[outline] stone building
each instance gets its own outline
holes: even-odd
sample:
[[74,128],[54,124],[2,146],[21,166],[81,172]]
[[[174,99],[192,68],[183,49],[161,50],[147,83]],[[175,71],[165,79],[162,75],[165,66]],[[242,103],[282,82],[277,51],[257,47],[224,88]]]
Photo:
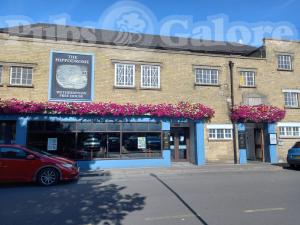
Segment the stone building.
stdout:
[[[48,24],[32,24],[34,25],[0,29],[0,97],[2,102],[11,99],[38,102],[92,102],[109,102],[119,104],[159,104],[166,103],[175,104],[179,102],[200,103],[214,110],[216,114],[210,119],[196,120],[180,118],[157,117],[148,115],[127,117],[122,116],[76,115],[60,114],[8,113],[2,112],[0,116],[1,129],[0,142],[5,143],[25,144],[44,149],[76,159],[80,162],[82,167],[97,168],[114,167],[169,166],[172,161],[187,161],[199,165],[209,161],[232,162],[263,161],[275,163],[285,159],[288,148],[300,139],[300,117],[299,104],[300,82],[300,44],[296,41],[265,39],[263,46],[257,47],[227,42],[206,41],[182,38],[130,33]],[[232,104],[237,105],[246,105],[254,107],[258,105],[274,106],[287,111],[282,121],[265,120],[261,121],[242,120],[234,122],[230,118]],[[94,150],[85,150],[88,145],[94,145]]]

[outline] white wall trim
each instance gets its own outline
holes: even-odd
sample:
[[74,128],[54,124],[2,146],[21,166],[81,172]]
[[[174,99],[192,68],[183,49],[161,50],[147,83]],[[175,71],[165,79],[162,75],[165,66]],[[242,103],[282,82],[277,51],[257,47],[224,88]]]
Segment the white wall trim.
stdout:
[[300,89],[283,89],[282,92],[287,92],[300,93]]
[[277,126],[280,127],[300,127],[300,122],[281,122],[277,123]]
[[232,129],[233,127],[233,125],[231,124],[208,124],[207,127],[207,129]]

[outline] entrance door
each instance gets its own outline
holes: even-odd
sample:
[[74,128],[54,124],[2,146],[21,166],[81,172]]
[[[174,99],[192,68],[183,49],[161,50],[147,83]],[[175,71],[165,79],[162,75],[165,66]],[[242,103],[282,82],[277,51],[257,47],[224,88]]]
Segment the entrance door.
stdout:
[[248,160],[259,161],[264,161],[265,159],[265,153],[264,144],[265,140],[264,133],[264,129],[263,124],[259,123],[250,123],[246,124],[246,130],[247,150],[247,158]]
[[259,128],[258,128],[254,130],[255,136],[255,154],[256,160],[260,161],[264,161],[264,138],[263,129]]
[[188,161],[189,159],[189,128],[171,128],[170,135],[170,147],[171,151],[172,161]]

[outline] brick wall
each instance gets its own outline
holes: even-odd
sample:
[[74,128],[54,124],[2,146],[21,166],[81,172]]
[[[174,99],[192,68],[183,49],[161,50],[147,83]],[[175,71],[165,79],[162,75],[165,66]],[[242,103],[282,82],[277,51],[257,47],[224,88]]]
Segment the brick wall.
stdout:
[[[235,63],[234,72],[234,88],[236,105],[241,103],[243,94],[259,93],[266,96],[267,102],[275,106],[284,107],[282,88],[300,88],[300,44],[296,42],[265,40],[267,59],[201,54],[160,50],[153,50],[147,49],[75,43],[62,41],[57,42],[45,40],[10,37],[4,34],[0,34],[0,43],[2,47],[0,53],[0,62],[3,66],[2,80],[3,84],[0,88],[0,98],[5,99],[13,98],[37,101],[48,101],[49,62],[51,50],[73,52],[93,53],[95,57],[94,101],[124,103],[128,102],[137,103],[175,103],[179,101],[200,102],[213,108],[216,112],[210,123],[230,123],[228,115],[228,100],[230,96],[230,80],[228,64],[230,60]],[[125,60],[134,62],[136,66],[136,89],[119,89],[114,87],[114,67],[113,60]],[[161,90],[141,90],[140,85],[140,65],[144,62],[157,63],[161,64]],[[29,64],[34,65],[33,80],[34,87],[30,88],[14,87],[9,87],[9,69],[11,64]],[[208,141],[206,131],[206,156],[208,160],[233,160],[232,141]],[[195,76],[193,66],[215,66],[219,68],[219,86],[194,86]],[[256,80],[256,88],[239,88],[239,69],[255,69],[257,73]],[[293,72],[277,71],[276,52],[284,52],[293,53]],[[299,109],[287,109],[286,122],[300,121],[300,114]],[[290,141],[282,140],[283,145],[279,147],[279,154],[281,158],[286,154],[286,150],[289,145]]]

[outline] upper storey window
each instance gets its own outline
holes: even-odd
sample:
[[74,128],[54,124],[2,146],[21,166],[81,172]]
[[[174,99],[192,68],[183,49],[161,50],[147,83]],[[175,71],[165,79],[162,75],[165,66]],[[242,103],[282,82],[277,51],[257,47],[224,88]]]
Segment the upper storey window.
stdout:
[[255,87],[255,72],[253,71],[240,71],[240,86],[245,87]]
[[115,86],[118,87],[134,87],[135,85],[135,65],[131,64],[126,64],[116,63],[115,66]]
[[160,66],[148,65],[142,65],[141,68],[141,87],[144,88],[160,88]]
[[27,86],[31,86],[32,84],[33,68],[27,67],[13,66],[11,67],[10,76],[10,84],[13,85]]
[[281,70],[292,70],[292,56],[287,54],[281,54],[277,55],[278,59],[277,57],[278,63],[278,69]]
[[218,85],[219,81],[218,82],[219,76],[219,71],[216,69],[198,68],[196,68],[195,71],[195,83],[199,85]]
[[284,99],[285,107],[292,107],[296,108],[299,107],[299,103],[298,98],[299,93],[295,91],[284,91]]

